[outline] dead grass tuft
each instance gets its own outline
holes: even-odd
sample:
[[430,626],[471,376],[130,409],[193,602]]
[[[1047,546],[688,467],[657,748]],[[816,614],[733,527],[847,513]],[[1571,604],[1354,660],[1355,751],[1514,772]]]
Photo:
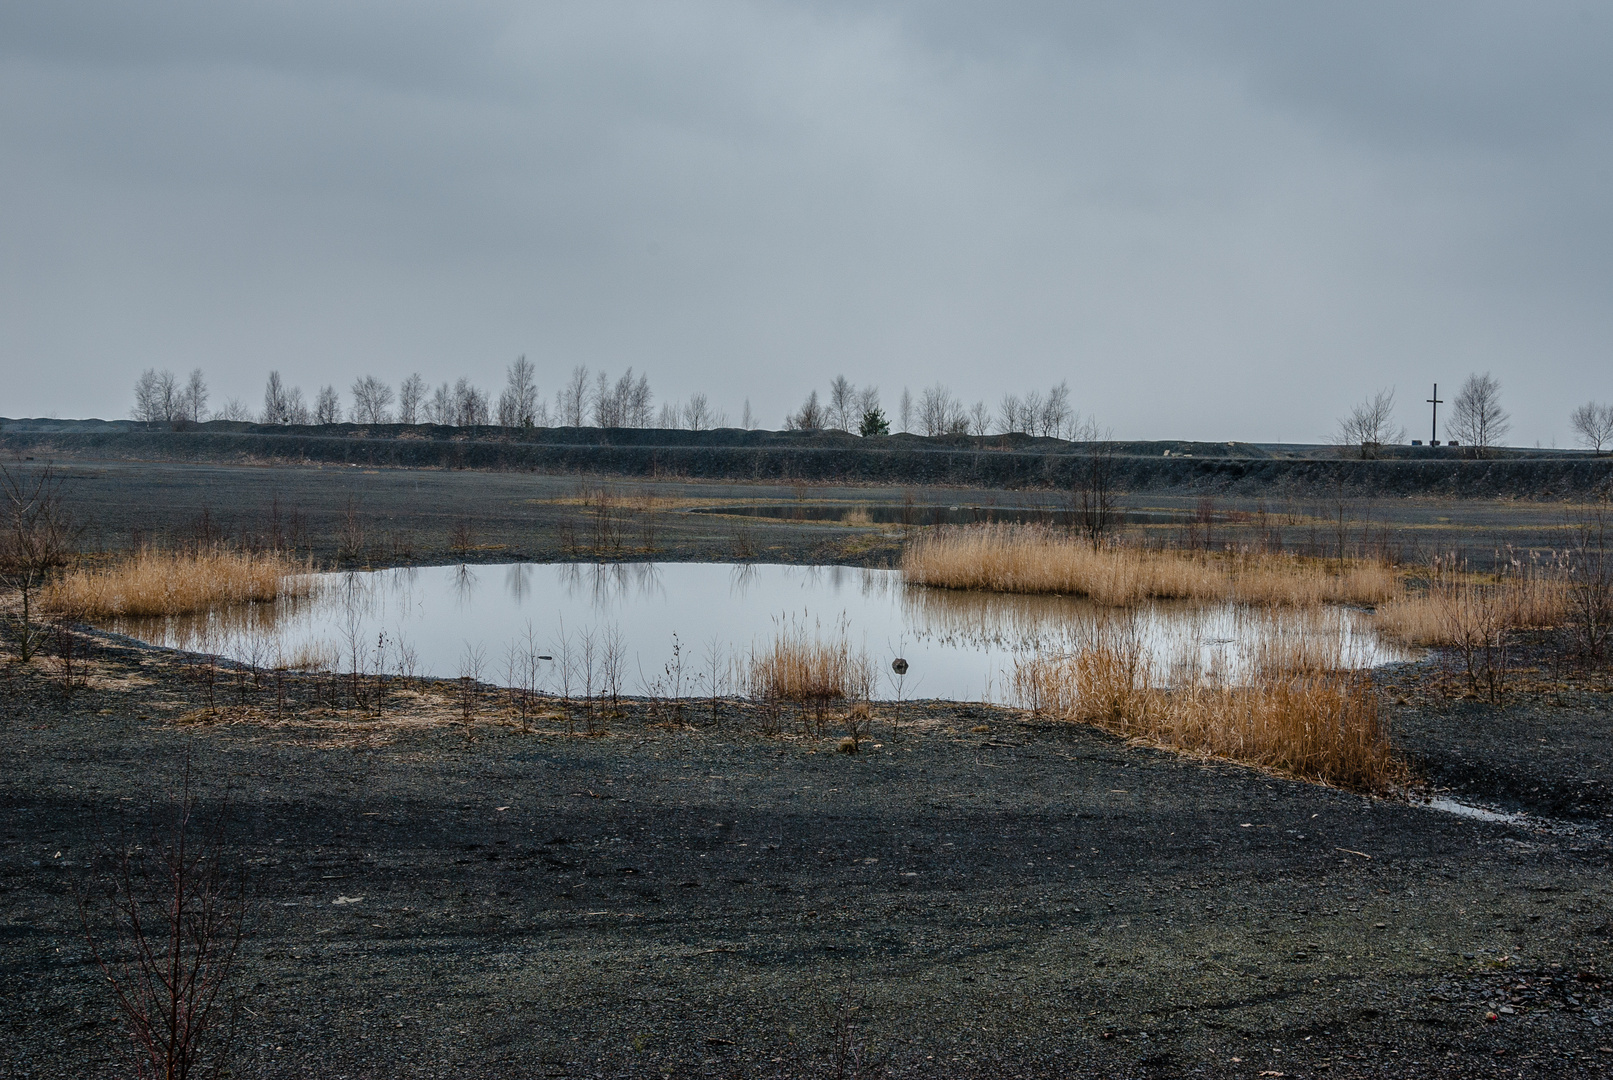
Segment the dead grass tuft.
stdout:
[[1148,655],[1134,637],[1118,633],[1070,655],[1030,658],[1017,664],[1013,682],[1019,699],[1039,714],[1090,725],[1124,736],[1180,750],[1238,761],[1301,778],[1364,791],[1388,791],[1404,783],[1408,770],[1393,750],[1368,675],[1325,666],[1312,655],[1297,654],[1290,659],[1299,666],[1287,669],[1278,653],[1266,659],[1250,685],[1224,686],[1194,672],[1171,689],[1152,685]]
[[42,598],[47,609],[81,619],[168,616],[201,612],[218,605],[271,601],[284,597],[309,595],[314,587],[310,564],[277,553],[255,554],[219,548],[193,552],[170,552],[147,548],[107,568],[73,571],[51,585]]
[[820,627],[809,633],[803,625],[792,623],[780,626],[771,642],[759,652],[753,650],[748,663],[746,693],[755,700],[798,702],[822,708],[836,702],[869,699],[874,678],[872,661],[866,656],[852,649],[843,625],[825,635]]
[[1398,588],[1394,570],[1376,562],[1303,560],[1289,555],[1251,552],[1215,553],[1145,549],[1115,544],[1102,544],[1037,525],[985,525],[945,528],[912,541],[904,551],[901,565],[905,581],[944,588],[1087,597],[1106,606],[1125,607],[1151,600],[1229,601],[1266,606],[1301,606],[1328,603],[1378,604],[1396,595]]

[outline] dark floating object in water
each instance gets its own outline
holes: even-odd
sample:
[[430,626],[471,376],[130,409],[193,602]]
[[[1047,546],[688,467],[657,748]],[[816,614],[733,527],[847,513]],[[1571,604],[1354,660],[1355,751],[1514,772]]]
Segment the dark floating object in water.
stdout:
[[892,671],[899,676],[907,673],[909,667],[908,663],[904,658],[898,657],[891,663]]

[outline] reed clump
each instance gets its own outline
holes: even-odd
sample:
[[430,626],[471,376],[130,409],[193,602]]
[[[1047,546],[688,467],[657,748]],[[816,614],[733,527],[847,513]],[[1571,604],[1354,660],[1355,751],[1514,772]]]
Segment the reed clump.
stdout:
[[285,597],[310,595],[314,586],[311,564],[280,553],[253,553],[221,548],[182,552],[145,548],[108,567],[72,571],[51,585],[42,600],[49,610],[79,618],[174,616],[201,612],[218,605],[271,601]]
[[1021,701],[1042,715],[1089,725],[1129,738],[1137,738],[1175,749],[1238,761],[1305,779],[1363,791],[1388,791],[1404,782],[1408,771],[1391,746],[1386,726],[1380,722],[1369,676],[1320,664],[1313,655],[1295,655],[1295,667],[1284,666],[1274,654],[1253,673],[1247,685],[1224,685],[1192,672],[1168,689],[1152,683],[1150,658],[1139,642],[1121,637],[1096,642],[1069,655],[1027,658],[1016,665],[1013,685]]
[[1228,601],[1262,606],[1300,606],[1333,603],[1377,604],[1396,596],[1399,587],[1394,570],[1380,563],[1355,560],[1310,561],[1282,554],[1251,552],[1214,553],[1148,549],[1118,544],[1098,544],[1074,535],[1035,525],[984,525],[945,528],[912,541],[903,552],[901,567],[907,582],[951,589],[980,589],[1000,592],[1083,596],[1105,606],[1126,607],[1152,600]]
[[1561,625],[1570,613],[1571,582],[1559,566],[1508,560],[1492,573],[1473,573],[1452,558],[1435,559],[1428,569],[1426,587],[1396,597],[1376,607],[1375,622],[1383,632],[1402,641],[1419,646],[1461,646],[1505,632],[1522,629],[1541,629]]
[[842,625],[825,635],[819,627],[810,632],[802,625],[791,623],[779,626],[772,640],[751,654],[745,671],[747,694],[753,699],[771,702],[795,702],[811,706],[820,714],[836,702],[866,700],[871,696],[874,679],[873,663],[865,654],[853,649]]

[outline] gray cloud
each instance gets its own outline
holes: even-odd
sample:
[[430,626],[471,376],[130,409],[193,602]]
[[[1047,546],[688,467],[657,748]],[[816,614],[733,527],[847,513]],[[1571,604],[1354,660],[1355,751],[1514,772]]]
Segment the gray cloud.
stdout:
[[841,370],[886,392],[941,380],[970,400],[1068,378],[1079,405],[1132,436],[1313,440],[1373,388],[1395,384],[1405,404],[1485,368],[1501,377],[1520,442],[1566,440],[1566,411],[1585,397],[1613,398],[1608,366],[1610,261],[1609,16],[1587,5],[809,4],[18,4],[0,15],[0,362],[13,374],[0,412],[123,415],[140,367],[205,368],[218,395],[255,399],[270,366],[307,387],[369,373],[496,381],[515,354],[529,355],[551,391],[571,364],[647,370],[663,396],[705,390],[735,417],[745,396],[770,422]]

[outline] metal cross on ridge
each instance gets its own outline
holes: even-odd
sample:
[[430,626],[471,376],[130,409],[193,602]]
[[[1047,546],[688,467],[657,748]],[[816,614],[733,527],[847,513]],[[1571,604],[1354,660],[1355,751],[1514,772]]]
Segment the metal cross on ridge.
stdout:
[[1438,392],[1437,383],[1433,385],[1433,395],[1430,399],[1426,399],[1432,406],[1432,417],[1430,441],[1430,445],[1437,445],[1437,406],[1443,401],[1437,397]]

